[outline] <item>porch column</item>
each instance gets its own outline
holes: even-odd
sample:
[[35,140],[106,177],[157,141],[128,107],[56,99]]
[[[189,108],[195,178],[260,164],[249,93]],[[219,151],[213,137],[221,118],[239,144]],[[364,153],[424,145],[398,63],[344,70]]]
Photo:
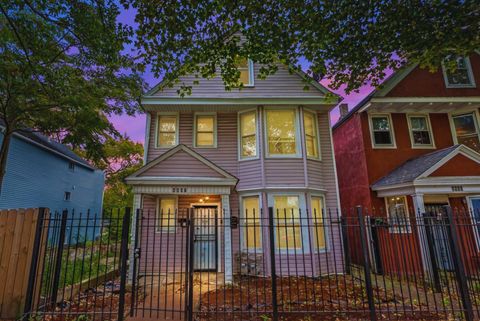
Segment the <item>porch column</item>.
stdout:
[[129,271],[128,278],[129,284],[133,279],[134,272],[133,269],[134,264],[133,263],[135,259],[135,250],[134,245],[135,247],[136,230],[137,214],[137,210],[141,208],[141,197],[142,195],[138,193],[135,193],[133,199],[133,206],[132,210],[133,212],[131,222],[131,238],[130,242],[129,263]]
[[431,258],[430,254],[428,250],[428,239],[426,234],[425,221],[423,215],[425,212],[425,208],[423,194],[419,193],[411,194],[415,211],[418,238],[419,238],[421,256],[422,258],[423,268],[425,272],[429,277],[433,279],[433,268],[431,264]]
[[233,281],[233,268],[232,264],[233,260],[232,249],[232,240],[230,220],[231,218],[229,195],[224,193],[221,197],[223,211],[224,233],[224,263],[225,283],[230,285]]

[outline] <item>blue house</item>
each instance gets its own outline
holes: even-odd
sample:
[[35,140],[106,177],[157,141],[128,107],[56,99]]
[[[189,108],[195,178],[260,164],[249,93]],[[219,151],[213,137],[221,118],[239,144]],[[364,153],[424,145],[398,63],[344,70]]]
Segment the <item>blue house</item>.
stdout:
[[[75,213],[86,215],[87,210],[90,210],[90,217],[101,218],[104,183],[104,173],[92,166],[65,146],[51,140],[43,135],[33,132],[15,133],[11,141],[4,180],[0,197],[0,209],[28,208],[47,207],[53,212],[60,212],[66,208],[70,214],[74,208]],[[3,139],[3,127],[0,123],[0,143]]]

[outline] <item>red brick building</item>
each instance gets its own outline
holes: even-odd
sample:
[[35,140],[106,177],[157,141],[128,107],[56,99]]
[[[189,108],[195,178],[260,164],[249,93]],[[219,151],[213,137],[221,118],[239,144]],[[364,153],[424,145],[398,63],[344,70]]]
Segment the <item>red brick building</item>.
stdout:
[[[395,223],[404,221],[413,222],[424,217],[425,213],[438,213],[444,210],[444,205],[449,205],[453,208],[470,215],[471,222],[475,224],[480,217],[480,56],[477,51],[468,57],[459,57],[457,61],[458,68],[454,71],[449,71],[442,67],[436,72],[432,73],[415,65],[408,66],[394,74],[384,82],[383,86],[373,92],[339,120],[333,128],[333,136],[342,209],[348,209],[360,205],[371,210],[370,215],[385,219],[389,227],[379,232],[382,242],[370,251],[378,270],[418,270],[427,268],[433,258],[420,247],[418,241],[422,236],[418,229]],[[412,248],[412,257],[407,260],[400,258],[385,258],[390,243]],[[435,246],[438,255],[436,263],[447,270],[450,266],[448,250],[435,238]],[[474,228],[464,234],[474,243],[476,248],[480,248],[480,232]],[[344,211],[344,215],[348,215],[349,211]]]

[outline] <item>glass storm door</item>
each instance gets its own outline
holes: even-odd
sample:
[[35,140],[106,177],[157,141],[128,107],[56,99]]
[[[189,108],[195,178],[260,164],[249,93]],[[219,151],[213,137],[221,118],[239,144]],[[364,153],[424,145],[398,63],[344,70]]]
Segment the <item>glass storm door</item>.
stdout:
[[217,226],[216,222],[217,214],[217,207],[213,206],[200,206],[195,207],[194,218],[194,271],[217,271],[217,259],[218,255],[217,242]]

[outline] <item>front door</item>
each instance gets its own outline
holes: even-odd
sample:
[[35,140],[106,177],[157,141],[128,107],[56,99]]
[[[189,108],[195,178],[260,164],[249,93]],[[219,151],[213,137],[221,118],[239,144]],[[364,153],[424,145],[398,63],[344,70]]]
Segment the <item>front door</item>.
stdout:
[[217,266],[218,251],[217,244],[217,220],[218,214],[216,206],[195,206],[194,215],[194,271],[217,271]]

